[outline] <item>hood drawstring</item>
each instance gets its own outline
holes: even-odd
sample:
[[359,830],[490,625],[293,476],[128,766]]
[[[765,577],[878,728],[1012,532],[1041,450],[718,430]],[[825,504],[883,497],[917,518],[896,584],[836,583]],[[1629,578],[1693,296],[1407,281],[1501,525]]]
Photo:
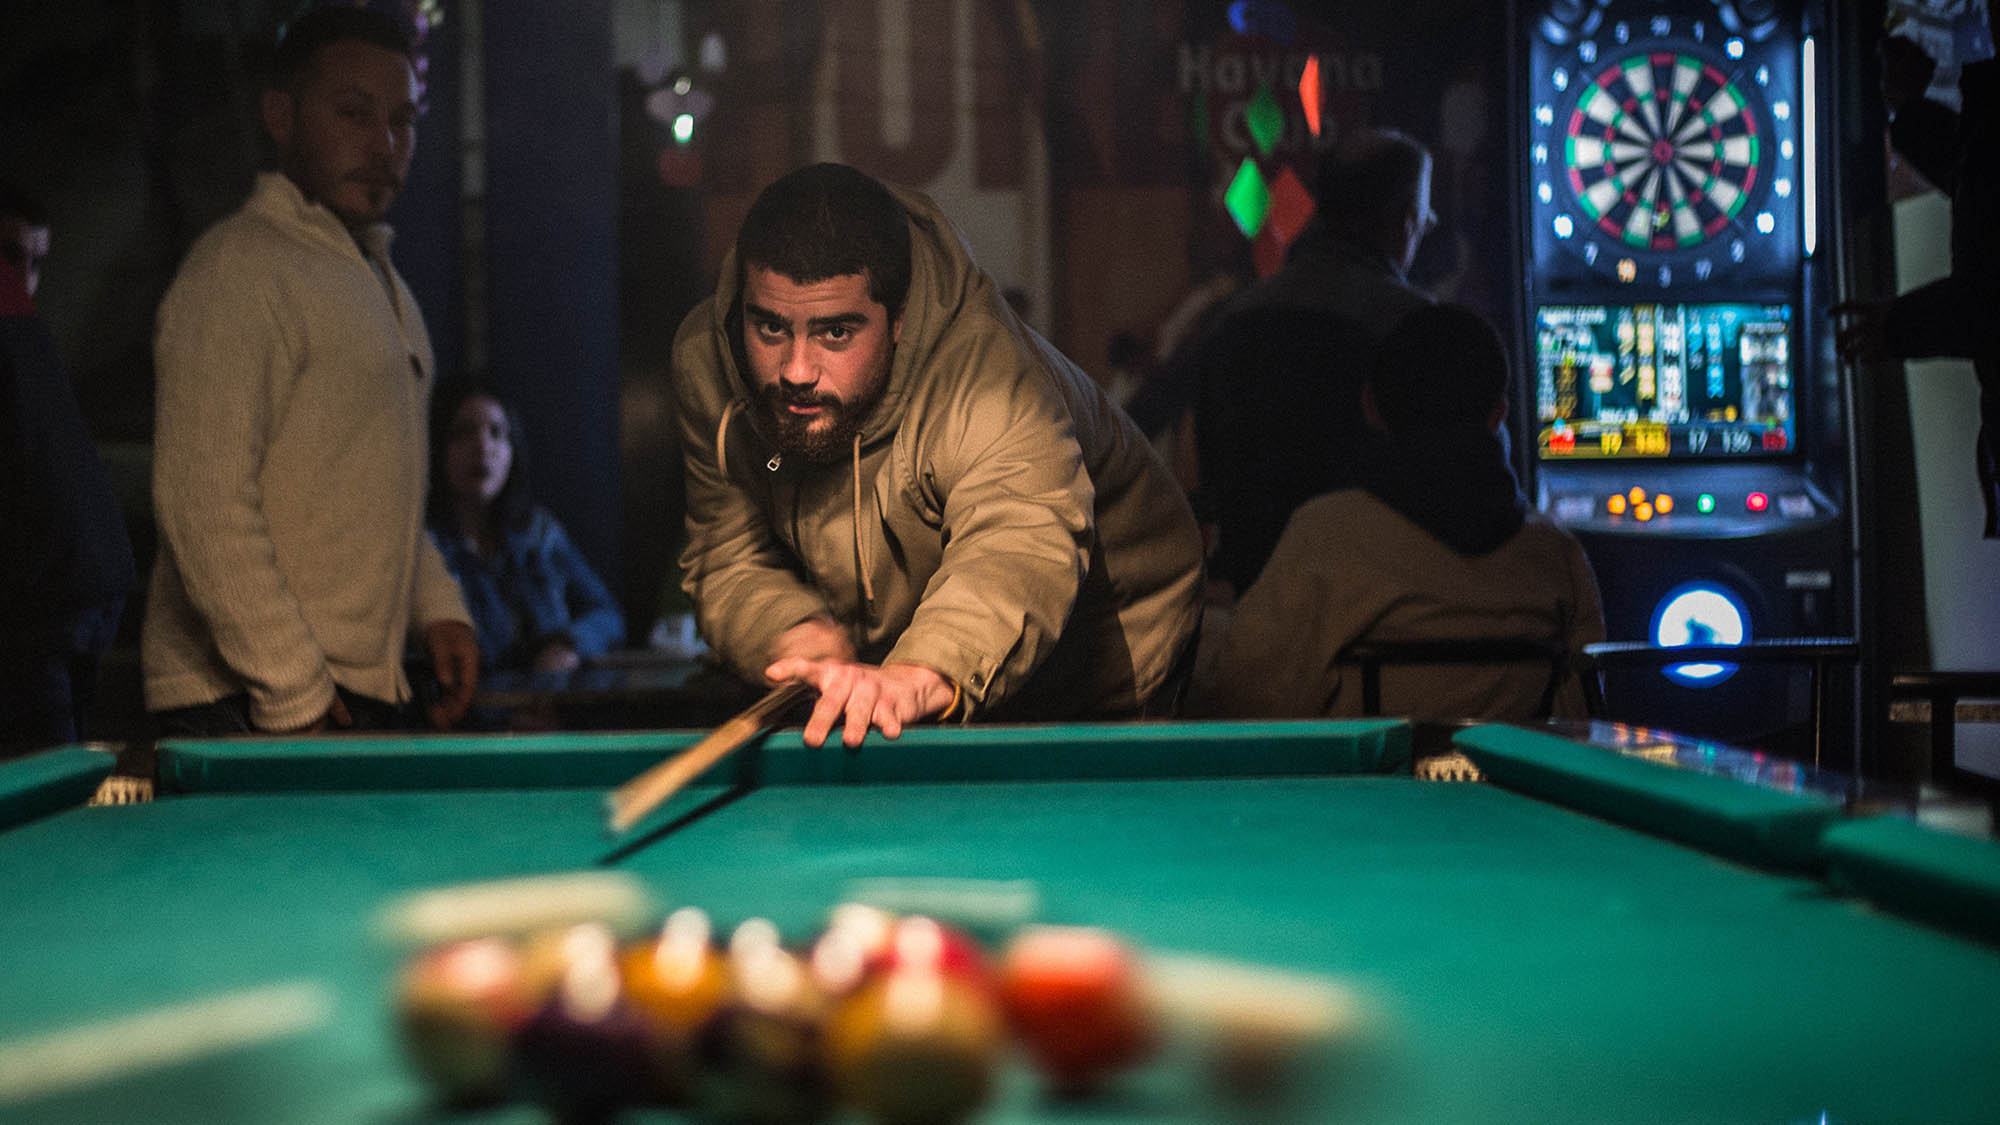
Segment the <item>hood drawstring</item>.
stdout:
[[[860,453],[861,437],[859,433],[854,435],[852,446],[853,517],[856,560],[865,604],[872,610],[875,596],[870,575],[866,543],[861,527],[862,506],[861,457]],[[724,477],[728,476],[727,453],[727,428],[734,414],[742,404],[742,400],[734,400],[725,407],[718,422],[715,441],[718,472]],[[767,467],[775,472],[780,458],[774,456]]]
[[869,563],[866,551],[865,540],[861,527],[861,491],[860,452],[861,438],[858,432],[853,436],[852,451],[853,497],[853,520],[857,565],[865,602],[871,612],[875,597],[869,573]]

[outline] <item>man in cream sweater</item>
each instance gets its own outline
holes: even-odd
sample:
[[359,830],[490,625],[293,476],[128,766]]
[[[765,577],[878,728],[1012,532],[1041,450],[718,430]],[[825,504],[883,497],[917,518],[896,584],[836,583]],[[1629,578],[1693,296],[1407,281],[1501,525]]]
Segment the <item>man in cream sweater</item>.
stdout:
[[475,686],[478,648],[460,594],[423,528],[427,402],[434,376],[428,334],[411,294],[388,260],[389,228],[382,222],[410,167],[418,93],[408,32],[389,17],[361,8],[311,10],[286,28],[261,109],[279,155],[279,171],[261,175],[246,205],[206,233],[191,249],[159,310],[155,342],[158,394],[153,495],[162,543],[150,590],[142,642],[146,702],[164,735],[406,726],[412,692],[402,668],[407,639],[421,636],[445,689],[426,717],[447,727],[463,713]]

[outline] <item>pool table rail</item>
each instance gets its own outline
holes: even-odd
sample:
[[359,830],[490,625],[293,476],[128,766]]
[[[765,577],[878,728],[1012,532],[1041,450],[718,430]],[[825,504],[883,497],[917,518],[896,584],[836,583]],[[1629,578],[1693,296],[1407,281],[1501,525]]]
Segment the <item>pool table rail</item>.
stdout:
[[[874,733],[856,750],[847,750],[836,737],[820,748],[805,747],[798,727],[776,731],[700,776],[695,785],[820,785],[1305,776],[1408,771],[1412,730],[1402,719],[1178,724],[1160,723],[990,726],[973,742],[951,728],[917,728],[892,741]],[[591,735],[339,737],[278,740],[168,740],[159,745],[161,788],[170,793],[613,787],[702,738],[702,730]]]

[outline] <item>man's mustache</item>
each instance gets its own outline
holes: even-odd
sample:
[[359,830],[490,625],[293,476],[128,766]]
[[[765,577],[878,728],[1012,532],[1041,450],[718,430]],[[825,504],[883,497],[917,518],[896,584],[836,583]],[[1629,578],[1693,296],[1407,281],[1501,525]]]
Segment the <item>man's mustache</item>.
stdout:
[[766,396],[775,405],[811,407],[828,407],[838,409],[842,404],[838,396],[830,393],[815,391],[809,388],[798,388],[780,385],[767,389]]

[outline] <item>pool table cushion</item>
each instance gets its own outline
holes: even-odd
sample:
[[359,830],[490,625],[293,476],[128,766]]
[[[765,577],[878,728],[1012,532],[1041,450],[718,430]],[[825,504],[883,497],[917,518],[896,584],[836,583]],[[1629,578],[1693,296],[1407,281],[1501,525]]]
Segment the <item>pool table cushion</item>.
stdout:
[[1816,871],[1825,865],[1819,842],[1823,831],[1842,813],[1838,802],[1823,795],[1787,792],[1744,784],[1736,779],[1672,767],[1582,744],[1552,734],[1516,727],[1494,725],[1471,728],[1455,736],[1454,742],[1495,784],[1745,863],[1781,870]]

